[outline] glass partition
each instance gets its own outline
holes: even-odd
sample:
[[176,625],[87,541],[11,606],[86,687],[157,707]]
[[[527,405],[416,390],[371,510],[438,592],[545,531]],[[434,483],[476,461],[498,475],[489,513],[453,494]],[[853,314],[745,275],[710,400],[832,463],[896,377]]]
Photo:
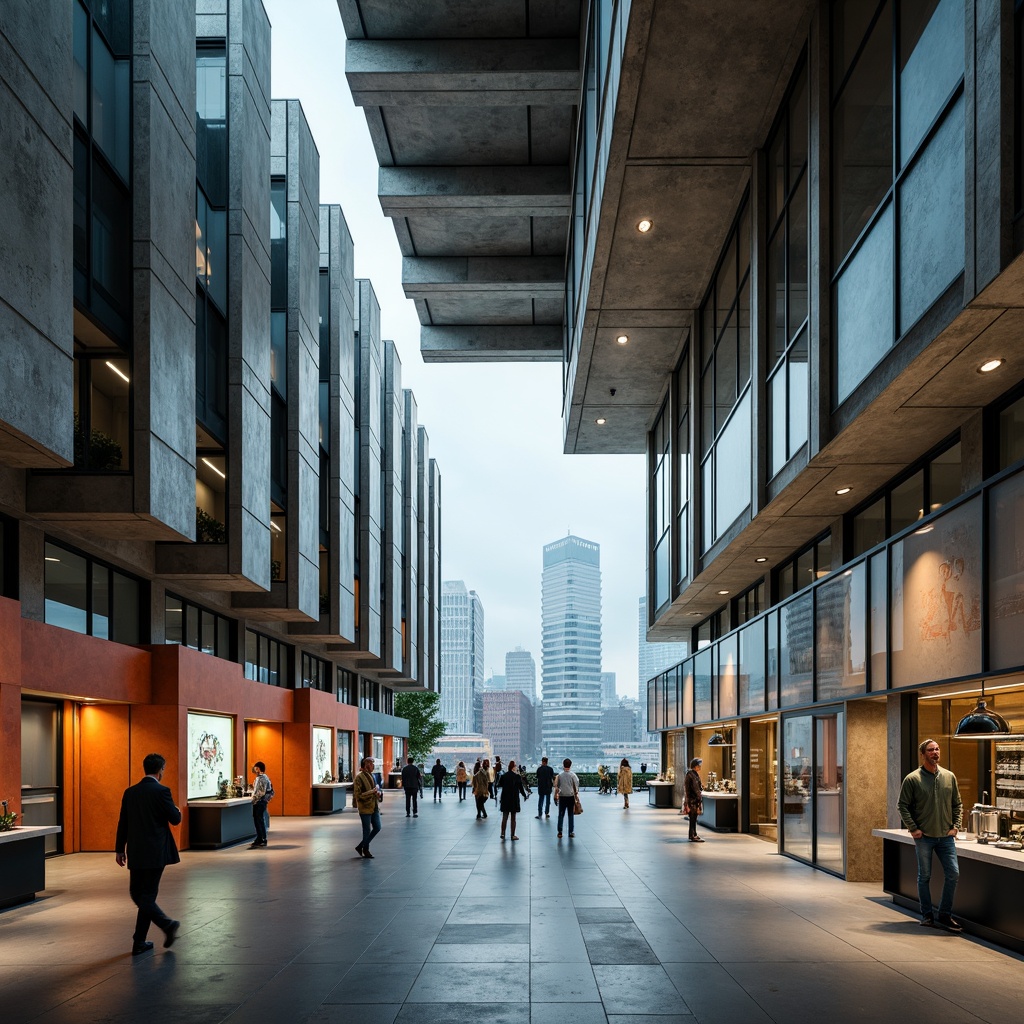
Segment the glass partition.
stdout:
[[994,669],[1024,666],[1024,473],[1019,473],[994,487],[990,493],[988,514],[989,522],[989,666]]

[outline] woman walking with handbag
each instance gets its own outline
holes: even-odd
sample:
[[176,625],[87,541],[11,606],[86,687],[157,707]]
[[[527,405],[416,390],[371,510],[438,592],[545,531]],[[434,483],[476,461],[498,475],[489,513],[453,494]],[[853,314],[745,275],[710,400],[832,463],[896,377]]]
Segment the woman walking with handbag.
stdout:
[[627,759],[623,758],[618,769],[617,780],[617,792],[624,796],[624,809],[629,809],[629,796],[632,791],[633,785],[633,779],[631,767]]
[[555,778],[555,794],[558,804],[557,837],[562,839],[563,831],[563,820],[568,814],[569,838],[574,838],[574,818],[577,813],[581,813],[582,809],[578,802],[579,784],[579,777],[571,770],[572,760],[566,757],[563,762],[563,771]]
[[475,799],[477,812],[476,816],[477,820],[487,817],[486,804],[490,791],[491,784],[490,775],[490,765],[488,759],[484,759],[475,772],[472,781],[472,791]]

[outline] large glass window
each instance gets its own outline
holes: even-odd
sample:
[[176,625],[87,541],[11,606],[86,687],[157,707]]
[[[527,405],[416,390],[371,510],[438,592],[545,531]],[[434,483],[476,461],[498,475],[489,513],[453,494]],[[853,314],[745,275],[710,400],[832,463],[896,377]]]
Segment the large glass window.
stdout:
[[792,84],[777,125],[767,145],[767,170],[768,268],[767,272],[768,370],[769,476],[774,476],[808,439],[808,355],[807,332],[808,304],[808,88],[806,64],[802,64]]
[[998,424],[998,469],[1004,469],[1024,459],[1024,397],[1021,397],[1005,408],[999,413]]
[[674,377],[677,415],[675,446],[676,452],[676,474],[677,500],[676,533],[678,557],[679,562],[676,575],[679,586],[690,576],[689,555],[691,545],[690,524],[690,499],[692,470],[690,432],[690,349],[688,345]]
[[671,482],[671,432],[669,418],[669,403],[666,401],[650,435],[650,478],[649,482],[651,557],[650,561],[652,574],[651,583],[654,609],[658,611],[667,604],[671,597],[671,535],[672,513]]
[[165,643],[186,646],[228,660],[234,660],[235,636],[235,624],[234,620],[168,592],[165,596]]
[[330,663],[306,652],[301,653],[301,687],[310,688],[330,692],[332,684],[332,667]]
[[960,0],[843,0],[833,5],[833,246],[836,329],[835,356],[836,403],[844,401],[962,271],[964,263],[964,12]]
[[989,668],[997,669],[1024,666],[1024,473],[1018,473],[993,488],[989,501],[989,542],[988,557],[990,597],[989,602],[990,641]]
[[291,687],[291,647],[269,636],[247,629],[245,635],[245,678],[276,686]]
[[749,505],[751,465],[750,362],[750,223],[749,204],[745,196],[714,277],[711,289],[701,308],[701,475],[703,491],[703,549],[707,551]]
[[47,623],[78,632],[127,644],[136,644],[142,641],[141,616],[142,608],[141,595],[143,583],[85,555],[71,551],[47,540],[44,551],[44,618]]
[[129,0],[110,0],[104,3],[75,1],[73,8],[74,102],[74,224],[75,300],[115,338],[127,345],[130,339],[131,277],[131,142],[131,14]]
[[131,406],[130,399],[130,362],[117,348],[91,349],[76,341],[74,367],[74,448],[75,468],[89,472],[130,469]]
[[781,601],[798,592],[832,571],[833,559],[831,533],[826,532],[776,568],[775,572],[776,592],[776,600]]

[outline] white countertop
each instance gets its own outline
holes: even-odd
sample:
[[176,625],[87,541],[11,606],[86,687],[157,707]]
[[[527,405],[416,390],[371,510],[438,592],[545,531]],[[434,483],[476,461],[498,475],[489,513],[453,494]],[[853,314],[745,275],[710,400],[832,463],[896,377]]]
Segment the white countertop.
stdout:
[[189,800],[187,806],[191,808],[203,808],[212,806],[229,807],[252,803],[251,798],[247,796],[222,799],[212,797]]
[[341,788],[352,788],[353,784],[352,782],[336,782],[334,783],[314,783],[312,788],[330,788],[334,789]]
[[649,787],[656,786],[670,786],[674,787],[675,783],[673,781],[661,780],[650,780],[646,783]]
[[718,799],[738,799],[738,793],[732,793],[721,791],[715,791],[703,790],[701,794],[703,798]]
[[[960,832],[956,838],[956,851],[959,858],[971,859],[993,864],[1012,870],[1024,871],[1024,851],[1004,850],[995,848],[992,844],[984,845],[977,844],[973,834]],[[871,834],[877,837],[902,843],[906,845],[914,845],[914,838],[904,829],[873,829]]]
[[0,844],[61,833],[62,829],[60,826],[20,826],[8,831],[0,832]]

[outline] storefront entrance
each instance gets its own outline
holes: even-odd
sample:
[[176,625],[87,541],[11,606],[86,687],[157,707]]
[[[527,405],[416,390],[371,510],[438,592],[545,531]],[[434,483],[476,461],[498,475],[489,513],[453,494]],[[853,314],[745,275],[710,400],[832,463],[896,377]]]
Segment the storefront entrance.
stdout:
[[791,856],[840,875],[845,872],[845,814],[843,789],[845,762],[845,711],[837,709],[814,714],[793,715],[783,719],[782,772],[783,831],[781,851]]
[[750,833],[772,842],[778,842],[778,719],[752,720],[749,727],[749,799],[748,808]]
[[[36,826],[63,825],[63,803],[61,782],[63,769],[61,753],[62,713],[60,704],[37,700],[22,700],[21,715],[22,788],[21,796],[22,824]],[[63,853],[63,834],[45,836],[45,849],[47,854]]]

